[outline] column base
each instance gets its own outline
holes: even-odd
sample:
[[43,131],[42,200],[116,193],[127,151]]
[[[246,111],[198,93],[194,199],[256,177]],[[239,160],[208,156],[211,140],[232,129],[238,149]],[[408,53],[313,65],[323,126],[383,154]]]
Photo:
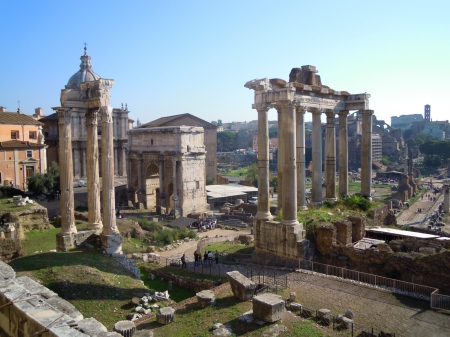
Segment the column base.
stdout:
[[286,225],[289,226],[295,226],[301,224],[297,221],[299,220],[294,219],[296,220],[281,220],[280,224]]
[[94,241],[95,236],[96,232],[93,230],[85,230],[77,233],[73,233],[67,234],[60,233],[56,234],[56,249],[59,251],[66,251],[70,249],[76,248],[76,247],[85,243]]
[[116,234],[108,235],[101,234],[100,237],[102,245],[102,247],[108,255],[109,254],[122,254],[122,247],[121,245],[122,241],[122,237],[120,234]]
[[298,205],[298,210],[300,211],[304,211],[308,210],[308,207],[305,205]]
[[94,230],[97,234],[99,234],[101,233],[103,229],[103,225],[102,222],[100,222],[96,223],[88,224],[88,227],[86,227],[90,230]]
[[337,201],[337,198],[335,197],[331,197],[333,198],[326,198],[326,201]]
[[363,197],[370,201],[372,201],[372,197],[370,196],[362,195]]
[[255,216],[255,220],[265,220],[269,221],[273,220],[273,217],[271,213],[269,212],[260,212],[258,211]]

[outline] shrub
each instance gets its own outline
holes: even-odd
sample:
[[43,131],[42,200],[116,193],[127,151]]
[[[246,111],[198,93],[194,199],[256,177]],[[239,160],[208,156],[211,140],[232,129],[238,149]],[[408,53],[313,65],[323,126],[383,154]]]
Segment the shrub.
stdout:
[[359,209],[363,211],[366,211],[370,209],[371,204],[369,200],[360,195],[353,195],[343,199],[343,201],[344,205],[352,209]]
[[173,233],[171,230],[167,229],[163,229],[155,234],[155,238],[157,241],[164,242],[164,244],[172,244],[174,240]]

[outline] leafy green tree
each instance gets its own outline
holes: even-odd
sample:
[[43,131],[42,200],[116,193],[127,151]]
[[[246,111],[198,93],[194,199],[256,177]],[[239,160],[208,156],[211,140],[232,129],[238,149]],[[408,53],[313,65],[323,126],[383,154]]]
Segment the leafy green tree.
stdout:
[[414,131],[412,129],[408,129],[403,132],[403,137],[405,140],[410,138],[414,135]]
[[406,140],[405,141],[408,146],[416,146],[417,144],[416,140],[413,138],[409,138]]
[[275,129],[269,129],[269,138],[278,138],[278,130],[274,128]]
[[273,176],[270,180],[269,182],[269,186],[274,188],[274,191],[277,192],[278,192],[278,178],[277,176]]
[[45,194],[48,195],[53,195],[60,190],[59,171],[58,163],[53,162],[47,172],[43,174],[41,173],[35,173],[30,176],[27,180],[27,189],[37,195]]
[[383,155],[385,156],[382,156],[381,164],[382,162],[382,164],[387,166],[388,165],[389,165],[391,161],[390,160],[389,156]]
[[424,143],[419,147],[420,152],[421,152],[427,155],[431,156],[435,154],[435,150],[434,148],[436,141],[432,140]]
[[254,186],[257,187],[258,185],[258,165],[255,163],[248,167],[247,170],[246,179],[251,181]]
[[220,152],[228,151],[232,151],[234,148],[235,136],[236,134],[230,131],[225,131],[217,133],[217,145],[218,149],[216,149]]

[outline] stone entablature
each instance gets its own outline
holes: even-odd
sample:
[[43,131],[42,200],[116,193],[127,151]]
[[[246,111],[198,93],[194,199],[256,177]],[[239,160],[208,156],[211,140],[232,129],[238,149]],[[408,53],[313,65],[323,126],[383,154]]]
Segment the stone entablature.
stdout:
[[203,127],[177,126],[137,128],[128,132],[129,139],[128,160],[128,184],[129,200],[133,203],[148,209],[165,209],[167,213],[178,215],[186,215],[193,212],[203,212],[208,209],[206,198],[205,164],[206,152],[204,141],[204,132]]

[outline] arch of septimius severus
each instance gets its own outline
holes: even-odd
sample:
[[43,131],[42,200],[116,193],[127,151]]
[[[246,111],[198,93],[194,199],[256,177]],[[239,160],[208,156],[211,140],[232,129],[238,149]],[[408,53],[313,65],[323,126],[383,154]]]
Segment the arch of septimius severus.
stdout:
[[[58,251],[72,248],[86,240],[90,236],[96,234],[100,235],[102,246],[107,253],[121,253],[122,238],[116,226],[115,209],[113,127],[112,108],[110,104],[110,90],[114,84],[114,80],[88,76],[91,70],[90,59],[85,50],[85,55],[81,57],[82,62],[81,67],[85,76],[80,81],[79,86],[62,89],[60,98],[62,107],[52,108],[57,111],[59,132],[60,184],[61,231],[56,237]],[[88,230],[77,232],[74,214],[74,191],[72,147],[71,135],[72,125],[72,115],[73,111],[85,113],[86,126],[87,178],[88,204]],[[100,187],[99,171],[98,122],[99,116],[101,121],[101,149],[102,183]],[[101,204],[100,201],[100,189],[102,193]]]
[[[372,110],[368,110],[370,94],[365,93],[352,95],[344,91],[336,91],[322,84],[315,67],[308,65],[300,68],[292,68],[288,82],[281,79],[259,79],[246,82],[245,87],[254,90],[254,103],[252,107],[258,111],[258,210],[254,220],[255,252],[252,256],[254,262],[270,262],[286,264],[291,258],[294,265],[298,263],[297,258],[304,258],[310,242],[304,238],[305,232],[297,219],[297,209],[303,210],[307,209],[305,187],[305,136],[304,115],[309,111],[312,115],[313,126],[312,137],[312,190],[311,205],[322,205],[322,153],[321,114],[325,113],[326,117],[325,172],[326,200],[336,200],[336,142],[334,120],[337,113],[339,118],[339,195],[348,195],[348,152],[347,117],[350,110],[359,110],[362,116],[361,194],[367,198],[371,198],[372,167]],[[281,222],[275,222],[270,212],[269,198],[269,154],[268,111],[274,107],[278,113],[278,187],[278,208],[282,210]]]

